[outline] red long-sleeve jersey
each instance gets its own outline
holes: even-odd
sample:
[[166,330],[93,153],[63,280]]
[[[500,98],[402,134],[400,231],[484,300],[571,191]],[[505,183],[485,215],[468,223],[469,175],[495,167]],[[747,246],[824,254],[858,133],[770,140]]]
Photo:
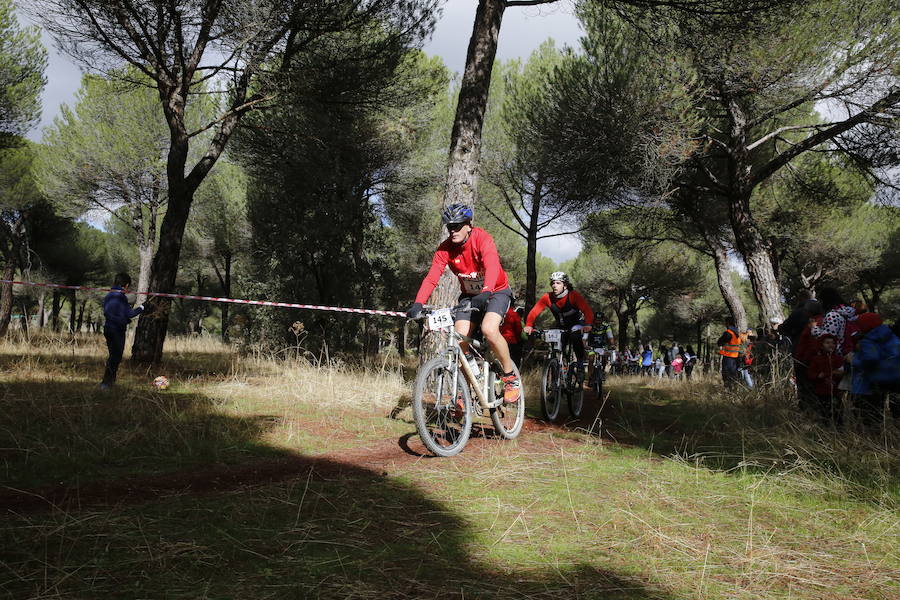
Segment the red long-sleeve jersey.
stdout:
[[[587,302],[581,294],[576,291],[572,290],[565,295],[554,300],[557,307],[561,309],[565,308],[567,300],[577,309],[583,314],[584,322],[588,324],[593,324],[594,315],[592,310]],[[550,292],[540,298],[526,317],[526,326],[533,327],[535,319],[546,309],[550,307],[551,299]]]
[[508,344],[516,344],[521,342],[521,335],[523,330],[522,319],[512,306],[510,307],[505,316],[502,324],[500,327],[500,332]]
[[416,296],[415,302],[424,303],[428,300],[439,281],[445,267],[449,267],[459,280],[461,291],[466,294],[476,295],[484,291],[495,292],[509,287],[509,282],[506,274],[502,267],[494,241],[488,232],[476,226],[471,232],[467,240],[461,244],[453,244],[449,238],[440,244],[433,258],[432,264]]

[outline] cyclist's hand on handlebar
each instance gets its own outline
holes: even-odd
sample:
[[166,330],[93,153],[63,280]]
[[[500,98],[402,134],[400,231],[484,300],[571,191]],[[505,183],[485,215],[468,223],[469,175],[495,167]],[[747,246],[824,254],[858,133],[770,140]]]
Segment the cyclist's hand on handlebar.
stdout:
[[534,330],[535,329],[531,326],[525,326],[524,329],[525,334],[527,335],[531,335]]
[[590,325],[584,325],[581,330],[583,334],[584,333],[587,333],[591,331],[592,330],[592,326]]
[[422,317],[423,312],[424,308],[422,303],[414,302],[406,312],[407,318],[414,320]]

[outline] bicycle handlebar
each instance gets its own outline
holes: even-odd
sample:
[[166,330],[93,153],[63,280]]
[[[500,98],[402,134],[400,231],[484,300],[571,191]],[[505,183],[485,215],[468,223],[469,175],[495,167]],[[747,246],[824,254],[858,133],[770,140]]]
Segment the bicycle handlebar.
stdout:
[[[480,307],[472,306],[470,299],[466,298],[459,304],[450,308],[451,314],[455,315],[460,312],[480,312],[484,309]],[[429,314],[445,308],[433,305],[424,305],[422,314],[414,320],[420,321],[426,319]]]

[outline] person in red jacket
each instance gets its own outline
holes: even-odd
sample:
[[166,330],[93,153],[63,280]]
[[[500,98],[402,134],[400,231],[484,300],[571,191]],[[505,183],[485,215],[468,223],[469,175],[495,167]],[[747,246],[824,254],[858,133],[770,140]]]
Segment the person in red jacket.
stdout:
[[510,307],[500,328],[500,333],[507,342],[511,357],[517,366],[521,368],[522,352],[522,338],[523,328],[522,319],[518,309]]
[[824,419],[840,424],[842,409],[838,387],[844,371],[843,367],[844,359],[836,352],[837,338],[833,335],[827,334],[820,339],[820,350],[811,360],[807,370],[807,377],[813,386],[814,392],[819,401],[819,410]]
[[[511,306],[513,297],[507,276],[502,267],[494,240],[486,230],[472,226],[473,209],[463,204],[451,204],[442,213],[442,220],[447,229],[449,235],[439,246],[433,258],[431,267],[420,287],[414,302],[407,312],[409,319],[418,319],[423,311],[423,306],[436,287],[446,267],[457,276],[461,290],[460,301],[468,297],[474,310],[455,313],[455,330],[462,335],[470,337],[479,320],[482,332],[495,357],[500,361],[504,374],[501,379],[504,384],[504,402],[513,403],[519,400],[521,384],[510,355],[508,344],[499,331],[501,322]],[[468,344],[461,343],[463,350],[468,352]]]
[[594,318],[594,314],[590,306],[581,294],[575,291],[566,273],[560,271],[552,273],[550,277],[551,291],[541,297],[526,317],[525,333],[530,334],[533,330],[535,320],[544,310],[549,308],[555,317],[557,328],[564,330],[563,347],[570,343],[578,361],[578,372],[583,380],[585,352],[582,335],[591,331]]

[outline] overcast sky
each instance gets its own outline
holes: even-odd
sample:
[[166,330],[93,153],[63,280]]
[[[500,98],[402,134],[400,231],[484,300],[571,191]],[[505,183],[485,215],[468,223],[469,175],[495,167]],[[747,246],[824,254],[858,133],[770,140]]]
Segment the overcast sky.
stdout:
[[[565,45],[576,46],[581,33],[570,2],[565,0],[549,6],[517,7],[506,10],[501,30],[497,59],[504,60],[518,57],[525,58],[547,38],[553,38],[559,46]],[[425,46],[426,53],[440,55],[452,72],[462,72],[478,0],[447,0],[432,39]],[[73,104],[74,95],[80,84],[81,71],[69,58],[55,51],[51,39],[45,35],[44,42],[50,53],[47,74],[48,82],[43,95],[43,111],[41,123],[28,136],[35,141],[40,139],[42,129],[51,123],[58,114],[60,104]],[[573,258],[580,250],[580,243],[576,236],[560,236],[539,243],[538,251],[558,262]],[[23,23],[30,22],[27,16],[20,12],[19,16]]]

